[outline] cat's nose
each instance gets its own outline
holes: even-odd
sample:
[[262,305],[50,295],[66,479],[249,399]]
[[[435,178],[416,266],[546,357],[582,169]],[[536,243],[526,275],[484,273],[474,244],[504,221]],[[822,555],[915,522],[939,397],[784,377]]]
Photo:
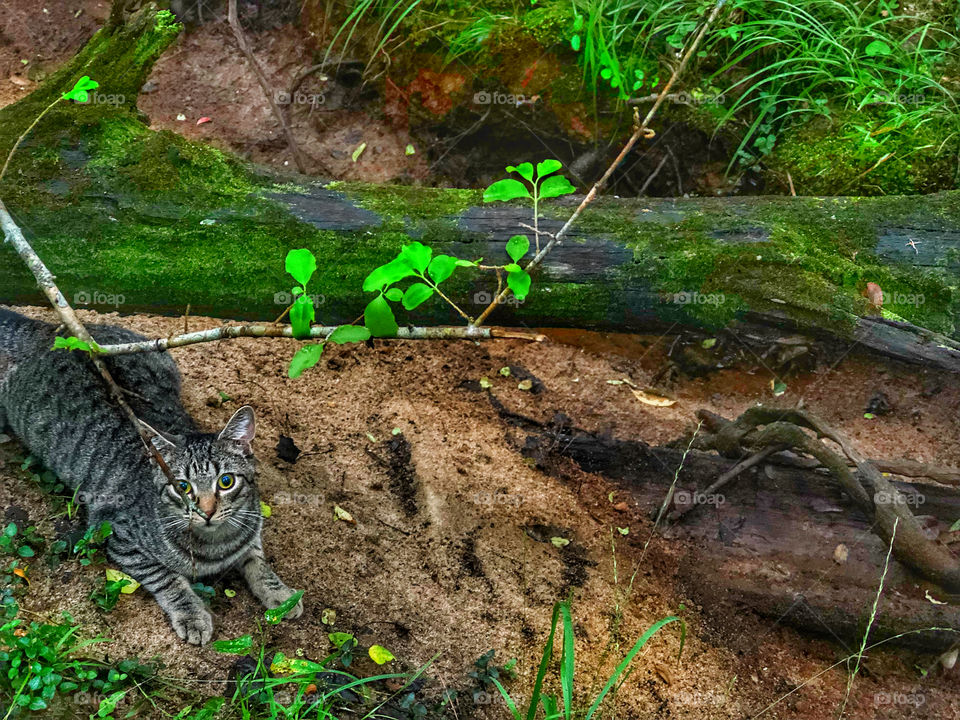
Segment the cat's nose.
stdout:
[[197,505],[200,510],[205,516],[209,520],[216,511],[217,503],[216,495],[212,494],[207,495],[202,495],[198,498]]

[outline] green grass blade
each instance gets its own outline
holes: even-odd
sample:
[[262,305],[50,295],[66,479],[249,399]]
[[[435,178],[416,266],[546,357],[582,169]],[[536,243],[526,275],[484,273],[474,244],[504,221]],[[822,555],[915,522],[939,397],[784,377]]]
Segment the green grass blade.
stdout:
[[564,707],[564,720],[571,720],[573,699],[574,665],[574,656],[575,656],[573,627],[569,601],[561,603],[561,610],[563,626],[563,646],[561,660],[561,683]]
[[[515,720],[522,720],[522,716],[516,707],[514,702],[509,694],[499,681],[495,678],[490,678],[500,692],[506,703],[514,719]],[[535,708],[537,706],[531,706]]]
[[526,720],[534,720],[540,703],[543,683],[552,654],[556,628],[560,611],[561,603],[556,603],[553,607],[550,632],[540,664],[531,696],[526,716]]
[[[631,662],[651,637],[663,627],[671,622],[680,621],[685,630],[685,625],[681,619],[675,616],[670,616],[659,621],[649,628],[640,638],[616,669],[586,714],[584,720],[590,720],[608,693],[615,684]],[[681,645],[686,635],[683,631]]]

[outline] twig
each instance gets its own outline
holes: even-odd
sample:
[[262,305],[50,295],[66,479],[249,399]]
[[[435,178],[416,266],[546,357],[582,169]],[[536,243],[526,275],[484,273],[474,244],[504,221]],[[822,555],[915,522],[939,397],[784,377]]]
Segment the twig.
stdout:
[[[652,138],[655,133],[647,127],[679,76],[696,51],[706,32],[715,20],[727,0],[717,0],[711,13],[685,52],[683,57],[642,122],[637,124],[632,135],[600,179],[595,183],[576,209],[557,233],[535,256],[524,269],[528,273],[542,262],[543,258],[559,243],[582,212],[596,197],[609,178],[641,137]],[[499,293],[477,319],[474,325],[479,327],[497,306],[504,301],[511,290],[507,287]]]
[[[761,462],[773,453],[779,452],[786,448],[770,445],[755,453],[738,463],[732,468],[724,473],[713,483],[703,491],[703,495],[709,495],[715,492],[746,470]],[[671,521],[677,521],[696,506],[693,502],[672,512],[667,518]]]
[[269,83],[250,46],[239,22],[237,11],[237,0],[228,0],[228,22],[233,32],[237,43],[255,74],[264,94],[274,113],[285,136],[296,165],[300,173],[306,175],[307,171],[298,146],[284,115],[273,97]]
[[637,194],[638,198],[644,196],[648,187],[657,176],[664,165],[671,156],[669,153],[664,155],[654,171],[650,174]]

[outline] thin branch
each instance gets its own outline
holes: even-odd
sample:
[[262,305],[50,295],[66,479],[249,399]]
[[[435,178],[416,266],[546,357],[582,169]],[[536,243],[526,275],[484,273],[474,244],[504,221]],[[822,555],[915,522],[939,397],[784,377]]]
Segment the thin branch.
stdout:
[[[110,356],[146,352],[164,351],[168,349],[208,342],[244,337],[295,338],[290,325],[247,324],[227,326],[167,337],[126,343],[99,345],[98,355]],[[546,336],[538,333],[528,333],[500,328],[481,328],[473,326],[445,326],[431,327],[405,326],[399,328],[395,339],[407,340],[484,339],[510,338],[541,342],[546,340]],[[308,337],[312,339],[326,339],[338,326],[312,326]]]
[[[708,29],[713,23],[727,0],[717,0],[711,13],[685,52],[683,57],[642,122],[637,124],[633,133],[628,141],[600,179],[593,186],[570,217],[552,239],[541,249],[524,269],[528,273],[543,261],[545,257],[559,243],[582,212],[596,197],[609,178],[641,137],[652,138],[655,134],[648,126],[679,76],[695,53]],[[508,287],[499,293],[477,319],[474,325],[480,326],[497,306],[503,302],[511,291]]]
[[295,139],[284,115],[274,99],[268,79],[258,62],[241,27],[238,17],[236,0],[229,0],[228,7],[228,21],[237,43],[255,74],[265,96],[273,111],[285,136],[296,165],[300,173],[306,174],[307,170]]

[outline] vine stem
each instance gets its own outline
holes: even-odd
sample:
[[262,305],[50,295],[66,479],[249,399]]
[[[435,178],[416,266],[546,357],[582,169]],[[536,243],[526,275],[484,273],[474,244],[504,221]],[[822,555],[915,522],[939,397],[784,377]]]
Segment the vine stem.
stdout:
[[[717,0],[711,13],[685,52],[680,63],[662,89],[653,105],[642,122],[636,125],[633,134],[600,179],[596,182],[564,225],[543,248],[539,250],[524,269],[528,273],[542,262],[555,246],[561,243],[563,237],[582,212],[596,197],[609,178],[641,137],[651,139],[656,133],[647,127],[666,98],[670,90],[696,51],[707,31],[716,19],[727,0]],[[508,287],[500,292],[478,317],[474,325],[479,327],[495,308],[505,300],[512,290]],[[635,117],[639,116],[634,107]]]
[[438,295],[441,298],[445,301],[470,324],[474,322],[472,317],[468,315],[452,300],[448,297],[439,289],[439,285],[427,279],[425,276],[421,275],[420,278],[427,282]]
[[3,166],[0,170],[0,180],[1,182],[15,153],[24,139],[50,110],[62,99],[58,97],[43,110],[19,137],[8,154]]

